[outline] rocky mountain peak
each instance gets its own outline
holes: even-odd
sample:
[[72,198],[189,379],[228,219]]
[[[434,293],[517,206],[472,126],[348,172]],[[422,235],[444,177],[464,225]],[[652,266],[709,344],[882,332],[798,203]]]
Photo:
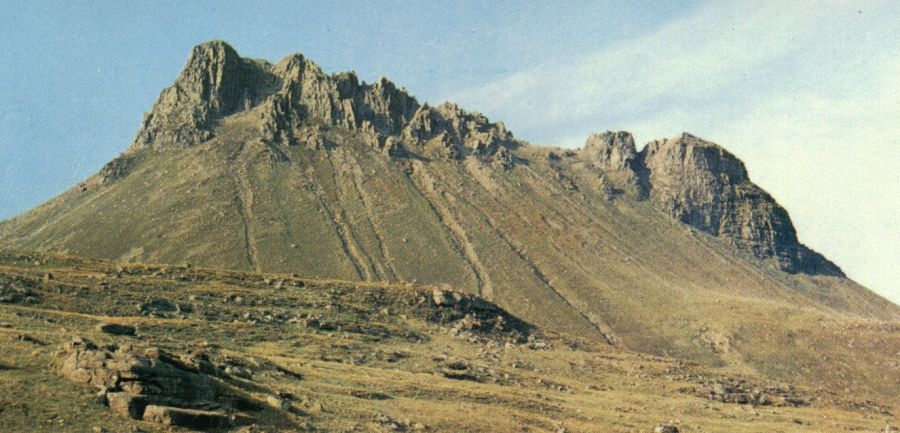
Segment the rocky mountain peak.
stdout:
[[404,90],[383,76],[371,84],[360,81],[354,72],[327,74],[316,64],[300,53],[287,56],[276,64],[242,58],[233,48],[221,41],[210,41],[194,48],[186,66],[174,84],[163,92],[151,112],[147,115],[134,143],[134,147],[190,147],[212,138],[217,122],[224,117],[244,111],[258,110],[262,140],[271,145],[289,145],[305,143],[308,147],[317,148],[322,135],[309,133],[311,129],[338,127],[359,133],[363,141],[392,155],[422,153],[430,157],[455,159],[469,155],[492,156],[500,151],[506,164],[512,160],[506,148],[516,145],[511,133],[501,124],[492,123],[483,115],[467,112],[454,104],[444,104],[437,107],[422,105]]
[[687,133],[682,133],[674,138],[649,142],[636,159],[636,172],[651,202],[674,219],[721,238],[760,258],[774,261],[777,267],[788,272],[844,276],[839,268],[819,254],[801,244],[788,214],[769,194],[751,182],[743,162],[720,146]]
[[188,147],[209,139],[216,120],[259,103],[275,82],[267,63],[241,58],[234,49],[222,41],[210,41],[197,46],[193,49],[186,65],[173,85],[162,92],[151,112],[147,114],[133,143],[133,147]]
[[[469,112],[450,102],[435,106],[421,103],[383,76],[373,83],[361,82],[354,72],[328,74],[301,53],[289,55],[276,64],[243,58],[223,41],[210,41],[194,48],[184,69],[173,85],[163,91],[135,138],[134,147],[189,147],[211,139],[221,119],[241,113],[249,113],[259,129],[259,140],[272,147],[305,144],[308,149],[325,149],[328,131],[336,128],[385,154],[397,157],[412,155],[429,160],[458,160],[473,156],[487,160],[494,166],[508,170],[516,160],[513,152],[520,144],[502,123],[494,123],[479,113]],[[589,136],[580,154],[588,165],[602,171],[613,192],[624,192],[636,199],[647,199],[670,217],[725,240],[788,271],[842,275],[837,267],[798,242],[796,232],[785,210],[773,198],[750,181],[745,166],[738,158],[716,144],[685,133],[669,139],[652,141],[638,153],[631,133],[607,131]],[[121,177],[125,164],[110,166],[108,180]]]
[[844,275],[839,268],[819,254],[801,244],[787,212],[766,192],[750,181],[746,168],[742,161],[720,146],[685,132],[674,137],[650,142],[640,152],[636,152],[632,134],[622,131],[607,131],[590,135],[579,153],[586,163],[601,170],[604,178],[612,187],[611,192],[624,192],[636,199],[647,199],[656,207],[675,220],[722,239],[759,258],[772,261],[779,269],[794,273]]
[[584,146],[583,151],[587,159],[603,168],[614,170],[630,169],[637,155],[634,139],[630,133],[623,131],[614,132],[609,131],[591,134],[586,141]]
[[699,138],[685,132],[677,136],[669,139],[652,141],[648,144],[643,152],[645,161],[654,161],[658,163],[657,167],[674,170],[683,170],[687,172],[697,172],[708,173],[720,177],[727,177],[727,181],[734,182],[741,182],[748,181],[747,171],[742,161],[719,145]]

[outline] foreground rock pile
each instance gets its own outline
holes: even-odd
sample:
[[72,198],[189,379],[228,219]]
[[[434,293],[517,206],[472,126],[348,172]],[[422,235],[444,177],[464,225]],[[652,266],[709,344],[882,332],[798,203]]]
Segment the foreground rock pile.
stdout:
[[31,288],[33,282],[26,279],[13,277],[15,278],[4,279],[0,280],[0,304],[14,304],[18,303],[31,304],[38,303],[40,300],[38,293]]
[[469,294],[438,289],[433,289],[428,297],[424,295],[418,298],[418,303],[429,303],[436,307],[428,310],[428,320],[445,325],[452,334],[473,342],[491,342],[497,345],[514,344],[526,344],[536,349],[545,348],[546,344],[535,337],[534,330],[530,325],[511,315],[495,305]]
[[742,379],[727,379],[709,383],[707,387],[699,391],[698,395],[709,399],[726,403],[747,404],[758,406],[791,406],[796,407],[808,405],[810,400],[805,397],[792,385],[753,385]]
[[62,352],[65,357],[60,373],[66,378],[74,382],[91,385],[97,388],[99,398],[106,401],[111,411],[121,416],[164,424],[201,429],[223,427],[234,424],[236,420],[235,410],[254,408],[259,405],[249,399],[236,394],[215,377],[217,370],[202,354],[181,360],[155,348],[140,350],[126,345],[99,347],[86,339],[76,338],[64,345]]

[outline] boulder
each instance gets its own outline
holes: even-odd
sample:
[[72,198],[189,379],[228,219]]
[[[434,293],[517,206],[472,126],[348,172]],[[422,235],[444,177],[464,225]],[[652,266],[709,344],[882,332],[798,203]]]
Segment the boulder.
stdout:
[[177,306],[173,303],[167,300],[163,299],[154,299],[139,305],[139,309],[143,312],[158,313],[168,313],[177,311]]
[[86,339],[76,338],[63,346],[64,359],[60,372],[62,376],[74,382],[91,385],[97,388],[112,412],[120,416],[194,428],[210,428],[228,425],[228,416],[218,412],[209,412],[195,409],[221,408],[227,411],[253,409],[258,411],[259,405],[250,400],[227,389],[214,378],[215,370],[207,357],[202,354],[184,357],[186,361],[155,348],[137,349],[128,345],[99,347]]
[[459,299],[459,294],[454,293],[435,288],[432,291],[432,300],[436,306],[453,306]]
[[106,396],[109,408],[115,414],[133,419],[139,420],[143,419],[144,413],[149,401],[146,396],[132,394],[125,392],[108,392]]
[[654,429],[654,433],[679,433],[679,429],[675,426],[671,424],[658,424]]
[[165,398],[174,398],[189,401],[214,401],[219,393],[219,386],[208,376],[203,374],[164,352],[153,348],[138,350],[129,346],[100,348],[89,341],[77,338],[64,346],[65,359],[61,369],[62,375],[73,381],[93,385],[99,389],[124,390],[132,393]]

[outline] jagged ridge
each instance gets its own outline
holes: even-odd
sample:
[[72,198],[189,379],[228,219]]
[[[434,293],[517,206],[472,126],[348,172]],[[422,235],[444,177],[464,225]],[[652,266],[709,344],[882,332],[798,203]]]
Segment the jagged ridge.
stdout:
[[507,148],[518,144],[502,124],[493,124],[480,114],[467,112],[450,103],[435,107],[421,103],[384,77],[371,84],[361,83],[353,72],[327,75],[314,63],[300,54],[291,55],[274,65],[267,62],[244,59],[224,41],[211,41],[195,47],[185,68],[172,86],[163,91],[153,109],[146,117],[133,143],[132,148],[188,147],[209,140],[218,121],[231,114],[256,109],[262,119],[262,138],[269,144],[294,144],[311,141],[321,144],[320,124],[360,131],[367,143],[395,156],[405,155],[409,151],[428,157],[458,159],[470,154],[491,156],[499,152],[508,161]]

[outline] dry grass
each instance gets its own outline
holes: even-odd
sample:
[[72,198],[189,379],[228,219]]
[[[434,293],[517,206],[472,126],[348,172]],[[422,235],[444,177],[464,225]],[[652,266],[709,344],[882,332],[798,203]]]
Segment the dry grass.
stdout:
[[[710,369],[697,364],[637,353],[563,335],[533,331],[550,349],[536,350],[525,344],[502,344],[512,333],[454,335],[449,329],[455,322],[439,323],[440,306],[418,300],[430,290],[415,286],[304,280],[287,276],[146,265],[118,265],[106,262],[5,251],[0,256],[0,285],[30,288],[37,302],[0,304],[0,431],[85,432],[98,425],[114,431],[163,431],[156,425],[117,418],[93,400],[93,392],[57,377],[57,346],[77,334],[102,343],[124,343],[159,347],[176,354],[204,348],[214,360],[234,359],[253,370],[253,379],[230,382],[260,401],[281,390],[295,394],[297,411],[289,413],[270,408],[251,414],[264,431],[390,431],[384,416],[435,432],[560,432],[649,432],[657,423],[673,421],[685,432],[796,432],[879,431],[894,419],[883,411],[895,411],[891,395],[877,404],[841,392],[797,384],[798,393],[810,404],[800,407],[756,406],[717,402],[701,397],[709,381],[738,376],[761,386],[772,381],[749,368]],[[851,322],[834,315],[821,325],[824,330],[847,329],[859,350],[861,344],[896,345],[897,330],[878,330],[878,323]],[[803,332],[813,312],[792,312],[780,326],[793,332],[802,346],[814,351],[817,337]],[[150,299],[164,299],[181,306],[182,312],[143,316],[135,305]],[[137,337],[117,337],[99,333],[94,326],[101,322],[129,323],[138,328]],[[478,381],[450,379],[441,372],[453,361],[465,363]],[[265,320],[264,315],[319,316],[318,325]],[[765,348],[763,342],[740,337],[731,344]],[[770,353],[774,368],[787,360]],[[880,370],[896,381],[896,370]]]

